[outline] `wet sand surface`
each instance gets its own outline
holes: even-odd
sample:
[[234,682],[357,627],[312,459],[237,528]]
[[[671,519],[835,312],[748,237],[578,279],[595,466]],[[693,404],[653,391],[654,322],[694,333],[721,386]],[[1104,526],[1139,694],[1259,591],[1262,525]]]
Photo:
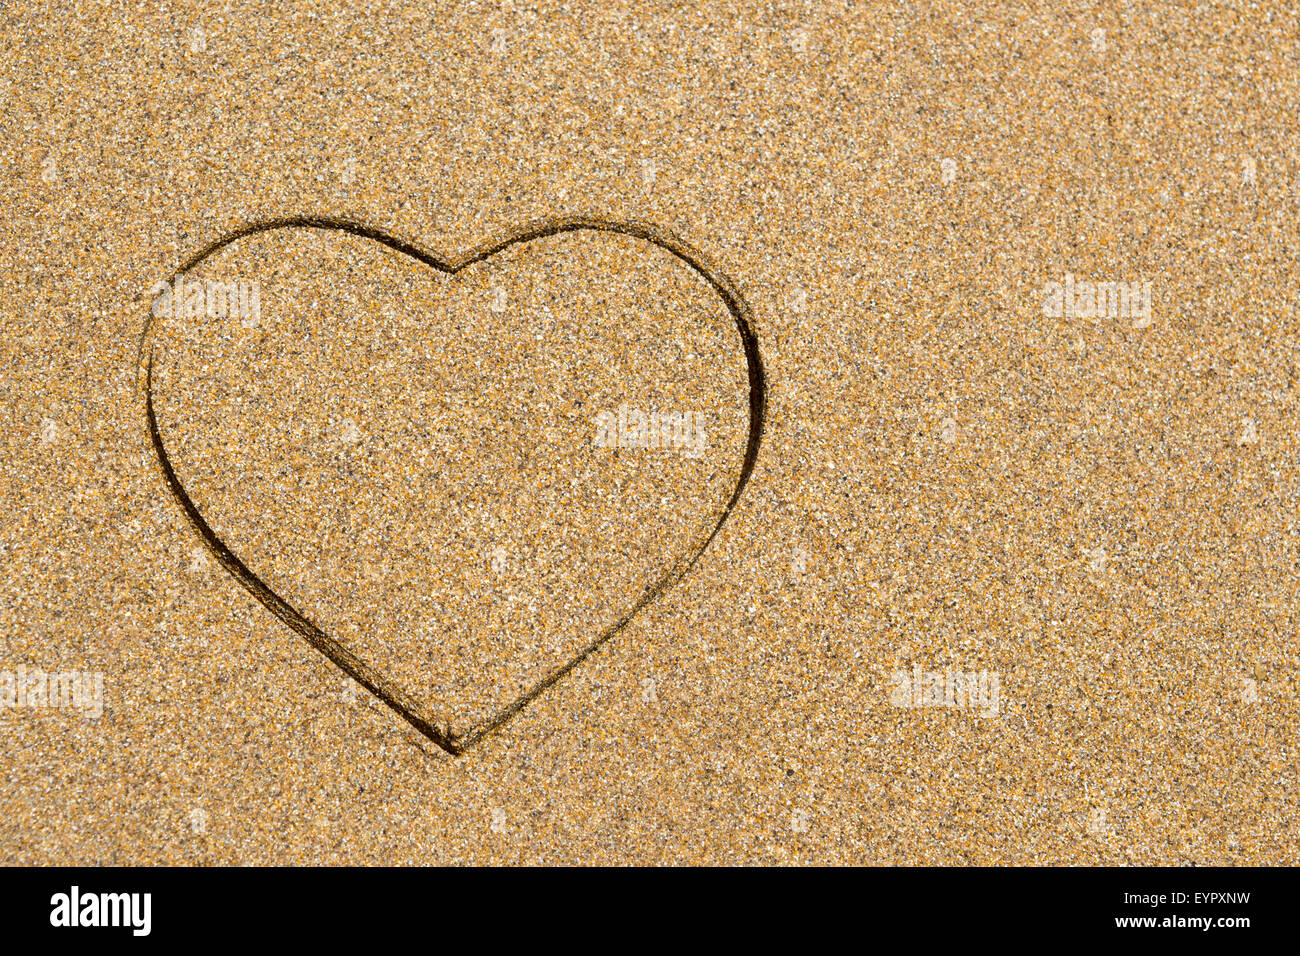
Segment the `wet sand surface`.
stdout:
[[[0,863],[1287,863],[1296,860],[1297,492],[1300,35],[1289,9],[809,4],[649,4],[581,10],[546,4],[186,6],[0,7],[0,280],[3,284],[0,576]],[[479,728],[588,648],[709,537],[741,474],[752,425],[749,369],[734,314],[704,275],[646,238],[593,227],[512,244],[450,275],[360,235],[291,226],[238,238],[191,270],[197,300],[163,307],[159,287],[201,251],[251,224],[289,217],[345,218],[451,261],[539,222],[642,223],[690,246],[744,297],[764,368],[762,441],[739,500],[697,561],[584,660],[459,756],[449,755],[277,617],[221,565],[169,489],[146,423],[143,368],[152,355],[157,423],[177,476],[216,534],[266,585],[453,735]]]

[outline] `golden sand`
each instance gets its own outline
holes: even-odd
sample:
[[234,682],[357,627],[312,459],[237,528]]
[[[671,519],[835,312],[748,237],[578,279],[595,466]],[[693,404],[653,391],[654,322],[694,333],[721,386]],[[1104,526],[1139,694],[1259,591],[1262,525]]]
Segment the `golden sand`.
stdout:
[[[1284,863],[1296,860],[1298,617],[1296,248],[1300,38],[1290,8],[782,4],[601,4],[597,8],[509,3],[149,8],[123,4],[0,8],[0,279],[3,283],[0,680],[5,755],[0,784],[0,861],[7,863]],[[154,288],[202,250],[254,222],[306,216],[345,218],[451,258],[538,221],[647,222],[695,248],[744,295],[766,370],[766,424],[753,472],[732,513],[693,567],[580,664],[460,756],[451,757],[272,614],[220,564],[169,491],[146,425],[140,355]],[[150,327],[159,429],[185,487],[224,542],[281,596],[456,734],[482,724],[618,621],[709,530],[733,488],[746,450],[749,398],[742,340],[718,290],[657,245],[593,229],[518,243],[449,277],[362,237],[300,227],[248,235],[203,261],[192,277],[259,283],[258,314],[160,319]],[[704,416],[702,450],[598,447],[597,415],[623,408]],[[16,695],[18,670],[101,676],[103,712]],[[1140,293],[1093,318],[1086,305],[1114,282]]]

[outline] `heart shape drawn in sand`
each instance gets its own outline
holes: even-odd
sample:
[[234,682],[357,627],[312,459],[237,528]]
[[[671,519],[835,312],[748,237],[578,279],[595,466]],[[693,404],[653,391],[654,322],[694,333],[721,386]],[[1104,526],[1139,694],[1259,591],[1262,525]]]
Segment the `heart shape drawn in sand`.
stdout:
[[183,264],[169,282],[191,272],[212,255],[240,238],[280,229],[328,230],[373,241],[449,276],[513,246],[556,235],[585,231],[611,233],[643,240],[671,254],[703,278],[729,311],[739,333],[747,368],[749,417],[743,463],[720,518],[695,542],[609,626],[502,709],[459,734],[439,722],[407,689],[350,650],[277,594],[275,590],[252,571],[213,530],[180,481],[162,439],[154,405],[153,377],[154,355],[149,336],[152,313],[141,337],[140,356],[148,431],[170,493],[220,564],[273,614],[435,744],[454,756],[497,730],[621,631],[640,611],[679,582],[709,546],[739,501],[756,462],[764,425],[766,401],[765,374],[749,308],[734,283],[691,246],[662,228],[639,222],[583,217],[549,220],[528,224],[462,255],[443,257],[372,227],[341,219],[302,216],[252,223],[210,244]]

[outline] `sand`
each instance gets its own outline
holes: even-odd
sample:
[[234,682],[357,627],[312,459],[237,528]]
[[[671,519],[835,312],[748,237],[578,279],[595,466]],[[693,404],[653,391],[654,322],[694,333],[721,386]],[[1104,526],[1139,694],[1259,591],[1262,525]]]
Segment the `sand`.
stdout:
[[[0,621],[0,861],[7,863],[773,863],[1264,864],[1296,861],[1297,471],[1296,189],[1300,43],[1289,8],[783,4],[466,5],[0,8],[3,333]],[[258,578],[451,738],[479,729],[585,651],[708,538],[744,469],[753,385],[735,318],[708,279],[645,238],[592,228],[514,244],[450,276],[366,238],[315,227],[248,234],[203,261],[190,277],[258,284],[257,313],[150,318],[158,286],[204,250],[253,224],[291,217],[346,219],[452,261],[536,222],[645,223],[695,250],[744,297],[765,371],[763,437],[741,495],[699,558],[583,660],[454,756],[273,614],[211,551],[171,491],[148,429],[141,355],[154,355],[158,431],[196,508]],[[701,416],[698,456],[688,427],[655,448],[600,445],[598,416],[622,409]]]

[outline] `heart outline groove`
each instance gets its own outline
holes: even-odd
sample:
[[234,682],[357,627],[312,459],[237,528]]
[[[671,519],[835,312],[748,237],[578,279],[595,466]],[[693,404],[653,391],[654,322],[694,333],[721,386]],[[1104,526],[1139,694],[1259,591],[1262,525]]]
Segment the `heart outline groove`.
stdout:
[[313,229],[334,231],[372,240],[450,277],[509,248],[551,236],[580,231],[602,232],[635,237],[664,249],[703,278],[723,302],[739,330],[746,363],[749,388],[749,423],[742,467],[726,505],[699,545],[676,559],[659,579],[651,584],[625,614],[500,711],[458,735],[445,728],[398,683],[373,667],[283,599],[239,558],[211,528],[177,476],[161,437],[153,400],[153,351],[147,347],[154,317],[151,311],[141,334],[137,362],[143,368],[146,421],[153,449],[171,495],[218,562],[271,613],[438,747],[454,757],[500,729],[626,627],[643,609],[682,580],[712,543],[738,503],[755,466],[764,429],[767,397],[765,372],[749,306],[734,283],[697,250],[666,229],[644,222],[583,216],[542,220],[526,224],[458,256],[444,257],[381,230],[349,219],[311,216],[270,219],[248,224],[214,241],[181,265],[169,282],[189,273],[209,257],[240,239],[280,229]]

